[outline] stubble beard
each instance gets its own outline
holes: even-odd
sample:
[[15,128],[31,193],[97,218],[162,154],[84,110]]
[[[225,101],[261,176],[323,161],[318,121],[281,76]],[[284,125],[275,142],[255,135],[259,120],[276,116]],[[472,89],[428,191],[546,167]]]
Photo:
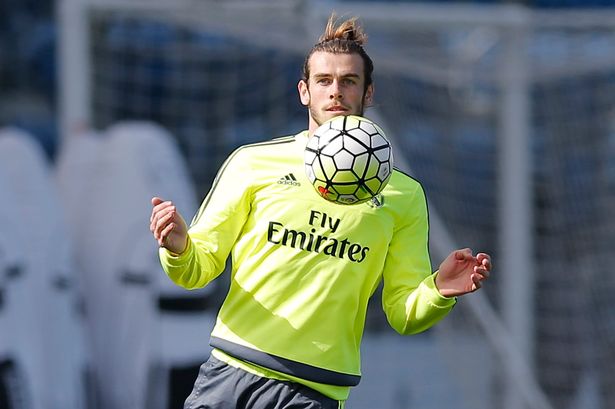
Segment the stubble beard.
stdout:
[[[322,120],[320,115],[317,115],[321,112],[316,110],[310,102],[308,105],[308,109],[310,117],[315,121],[318,126],[321,126],[325,122],[332,118]],[[342,114],[337,115],[333,116],[350,115],[354,115],[363,116],[364,113],[365,99],[366,92],[364,92],[360,105],[358,108],[358,112],[346,112]],[[309,94],[309,87],[308,92]],[[311,96],[310,99],[311,101]]]
[[364,110],[364,104],[362,101],[358,108],[358,112],[347,111],[339,114],[327,119],[323,119],[324,115],[318,115],[323,111],[319,111],[310,104],[308,106],[309,113],[311,117],[316,123],[319,127],[325,122],[332,118],[337,116],[348,115],[354,115],[363,116]]

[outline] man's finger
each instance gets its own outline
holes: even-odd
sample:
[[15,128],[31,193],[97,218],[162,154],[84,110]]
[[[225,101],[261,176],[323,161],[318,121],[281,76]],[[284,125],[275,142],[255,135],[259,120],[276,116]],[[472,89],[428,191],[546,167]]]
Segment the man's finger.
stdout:
[[155,206],[163,202],[164,200],[159,197],[154,197],[151,199],[151,203],[154,207]]
[[471,258],[472,257],[472,253],[471,249],[467,248],[462,249],[458,250],[455,253],[455,259],[458,260],[464,260],[469,257]]
[[160,235],[158,242],[160,246],[163,246],[165,241],[175,227],[175,223],[171,223],[163,229]]
[[485,253],[478,253],[476,258],[477,258],[478,263],[483,265],[487,268],[490,269],[491,267],[491,260],[489,255]]
[[152,211],[152,214],[150,218],[150,222],[153,227],[160,218],[165,216],[169,211],[174,212],[176,211],[176,207],[174,206],[172,202],[168,201],[167,202],[163,202],[155,206]]
[[[173,206],[174,208],[174,205],[172,201],[160,201],[160,202],[153,206],[153,213],[156,213],[162,210],[168,208],[166,207]],[[152,199],[152,203],[154,203],[154,199]]]
[[474,272],[477,274],[479,274],[485,279],[489,278],[490,274],[489,270],[484,267],[480,266],[475,266],[474,268]]
[[171,210],[172,211],[169,211],[158,219],[156,223],[156,230],[163,230],[169,223],[173,218],[175,214],[175,212]]
[[476,289],[480,289],[482,286],[482,279],[480,275],[478,274],[473,274],[471,277],[472,281],[476,288]]

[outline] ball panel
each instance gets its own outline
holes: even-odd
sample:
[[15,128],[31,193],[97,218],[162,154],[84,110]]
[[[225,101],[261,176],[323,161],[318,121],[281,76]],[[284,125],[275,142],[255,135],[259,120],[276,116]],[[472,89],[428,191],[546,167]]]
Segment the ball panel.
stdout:
[[344,125],[344,129],[347,130],[358,128],[362,122],[360,117],[351,115],[345,117],[345,121],[342,121]]
[[362,121],[360,126],[363,131],[369,135],[375,135],[379,134],[378,130],[376,128],[373,123],[366,121]]
[[390,157],[390,148],[387,146],[380,149],[374,151],[374,154],[378,159],[381,162],[389,161]]
[[387,147],[390,145],[389,144],[384,138],[381,134],[376,134],[371,136],[371,147],[375,149],[377,149],[383,147]]
[[355,190],[356,190],[356,182],[357,178],[354,172],[350,170],[337,170],[331,179],[332,184],[345,183],[351,183]]
[[377,176],[381,181],[384,181],[391,173],[390,165],[389,161],[384,163],[380,164],[380,166]]
[[312,166],[306,166],[305,170],[306,172],[307,177],[310,182],[313,183],[315,182],[316,178],[314,174],[314,171]]
[[311,168],[313,172],[316,179],[324,181],[328,179],[322,167],[321,162],[320,160],[315,160]]
[[318,141],[317,139],[318,148],[316,149],[322,149],[328,145],[331,141],[339,136],[340,136],[340,131],[335,129],[327,129],[323,132],[318,134],[317,137]]
[[313,137],[309,138],[306,146],[306,150],[314,152],[317,152],[319,148],[319,144],[320,138],[318,137]]
[[355,194],[359,199],[362,202],[369,200],[373,197],[373,193],[370,190],[366,185],[362,183],[359,187],[359,188]]
[[349,170],[353,168],[354,156],[349,152],[345,150],[340,150],[333,158],[335,164],[338,169]]
[[372,156],[370,159],[367,167],[364,174],[364,178],[367,179],[377,176],[380,167],[380,163]]
[[334,136],[331,140],[320,149],[320,153],[325,155],[332,156],[334,155],[343,149],[343,140],[342,136],[338,134],[338,135]]
[[365,152],[367,147],[369,146],[369,138],[357,137],[354,135],[348,135],[344,140],[344,148],[353,154],[358,155]]
[[351,183],[353,184],[333,184],[331,187],[335,192],[341,195],[353,195],[357,192],[358,188],[357,184]]
[[309,150],[306,150],[304,156],[304,161],[306,165],[312,165],[312,163],[316,160],[317,156],[317,153],[313,151]]
[[350,138],[354,139],[361,144],[367,147],[369,147],[371,142],[371,136],[368,134],[363,130],[359,128],[355,128],[357,129],[347,130],[347,137]]
[[377,178],[373,178],[365,181],[365,186],[369,189],[372,194],[373,195],[374,195],[380,192],[384,186],[381,180]]
[[353,195],[339,195],[337,201],[343,204],[354,204],[358,203],[360,199]]
[[329,156],[321,155],[320,158],[320,162],[324,177],[325,180],[330,180],[333,176],[337,170],[333,158]]
[[358,154],[360,155],[354,157],[354,162],[352,166],[352,169],[358,177],[359,178],[364,178],[365,170],[366,169],[369,158],[369,153],[365,152],[361,154]]

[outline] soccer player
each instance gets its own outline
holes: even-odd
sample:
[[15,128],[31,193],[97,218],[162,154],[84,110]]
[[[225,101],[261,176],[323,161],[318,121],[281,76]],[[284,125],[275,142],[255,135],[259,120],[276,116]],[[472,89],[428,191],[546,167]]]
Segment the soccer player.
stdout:
[[355,18],[339,22],[332,15],[320,40],[307,55],[298,89],[301,102],[308,108],[308,129],[292,136],[240,147],[223,164],[211,189],[189,228],[172,202],[154,197],[150,229],[160,246],[160,260],[167,275],[179,285],[189,289],[205,286],[223,271],[228,254],[232,255],[231,284],[209,341],[214,349],[208,361],[204,363],[184,408],[342,408],[352,386],[358,385],[361,376],[359,352],[369,298],[383,280],[382,305],[391,326],[401,334],[413,334],[427,329],[446,316],[456,302],[456,297],[479,289],[491,271],[490,255],[480,253],[473,255],[470,249],[455,250],[440,264],[438,272],[432,273],[428,247],[428,215],[424,191],[417,181],[396,169],[383,192],[383,202],[348,206],[330,203],[317,195],[304,173],[303,153],[308,138],[320,124],[338,115],[361,115],[373,99],[372,62],[362,46],[367,38]]

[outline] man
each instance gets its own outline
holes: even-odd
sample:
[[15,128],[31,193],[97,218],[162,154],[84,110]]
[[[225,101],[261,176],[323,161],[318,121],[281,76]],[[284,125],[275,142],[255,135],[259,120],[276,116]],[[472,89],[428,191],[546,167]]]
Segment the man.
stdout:
[[[304,173],[303,152],[308,138],[320,124],[338,115],[363,114],[364,108],[373,101],[372,62],[362,47],[366,37],[354,18],[337,25],[332,15],[324,33],[306,57],[303,78],[297,85],[301,101],[308,109],[308,129],[296,135],[238,148],[224,163],[189,230],[172,202],[154,198],[150,228],[159,244],[162,265],[171,279],[185,288],[201,288],[222,272],[229,252],[233,259],[229,292],[221,308],[210,342],[214,349],[210,358],[202,367],[192,393],[186,401],[185,408],[341,408],[351,388],[360,381],[360,346],[368,300],[382,279],[384,283],[382,299],[383,308],[392,327],[402,334],[418,333],[435,324],[452,309],[457,296],[477,290],[488,277],[491,268],[490,257],[482,252],[474,256],[469,249],[455,251],[444,260],[437,272],[432,274],[428,250],[428,216],[425,196],[419,182],[395,170],[383,194],[384,199],[381,207],[366,204],[347,206],[327,202],[315,192]],[[325,242],[330,251],[314,246],[296,244],[303,237]],[[360,248],[362,258],[345,257],[344,247]],[[290,173],[297,179],[295,184],[277,183]]]

